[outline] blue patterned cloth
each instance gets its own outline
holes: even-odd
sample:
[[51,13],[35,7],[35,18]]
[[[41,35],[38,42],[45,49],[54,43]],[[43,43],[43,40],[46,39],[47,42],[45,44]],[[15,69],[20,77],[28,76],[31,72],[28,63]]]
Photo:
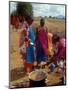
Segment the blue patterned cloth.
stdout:
[[[31,64],[34,60],[34,45],[30,45],[27,47],[26,52],[26,63],[27,63]],[[34,44],[34,34],[33,29],[34,28],[30,27],[28,29],[29,36],[28,37],[31,41],[33,44]]]

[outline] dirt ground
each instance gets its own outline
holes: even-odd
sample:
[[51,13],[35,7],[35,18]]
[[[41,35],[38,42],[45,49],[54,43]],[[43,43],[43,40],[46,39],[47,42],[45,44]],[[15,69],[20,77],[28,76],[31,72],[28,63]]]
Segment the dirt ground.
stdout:
[[[16,32],[16,29],[12,29],[11,25],[10,28],[10,88],[14,88],[16,84],[17,85],[18,83],[18,85],[22,82],[23,83],[25,81],[29,81],[28,75],[26,73],[20,72],[24,69],[22,68],[23,66],[23,61],[24,60],[20,59],[19,52],[19,47],[18,46],[19,42],[19,38],[20,30],[19,28]],[[46,22],[47,27],[49,27],[49,31],[53,30],[55,30],[56,33],[56,31],[59,32],[63,33],[64,36],[65,31],[65,27],[64,22],[58,21],[62,23],[59,23],[56,21],[57,22],[53,21],[48,21],[51,23]],[[48,78],[47,82],[47,86],[50,85],[48,86],[53,85],[58,85],[59,81],[60,82],[59,78],[59,74],[57,73],[56,72],[57,68],[56,68],[53,76],[49,73],[49,69],[47,65],[43,70],[47,72],[48,74],[47,80]],[[59,26],[59,30],[58,28]],[[55,31],[51,31],[53,32]]]

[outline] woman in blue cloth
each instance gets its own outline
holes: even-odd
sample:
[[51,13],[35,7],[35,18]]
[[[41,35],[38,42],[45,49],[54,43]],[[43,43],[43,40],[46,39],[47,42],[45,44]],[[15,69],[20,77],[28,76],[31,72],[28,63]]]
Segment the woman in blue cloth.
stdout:
[[28,36],[28,47],[26,49],[26,55],[25,68],[26,72],[30,73],[28,72],[32,71],[33,64],[34,60],[34,34],[32,26],[33,20],[33,18],[29,16],[26,18],[26,20],[28,24],[28,30],[27,28]]

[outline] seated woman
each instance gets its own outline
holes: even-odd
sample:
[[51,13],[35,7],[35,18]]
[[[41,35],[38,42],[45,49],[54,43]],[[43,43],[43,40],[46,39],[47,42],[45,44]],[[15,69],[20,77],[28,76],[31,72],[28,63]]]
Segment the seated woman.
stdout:
[[43,66],[44,62],[45,64],[48,58],[48,45],[47,32],[47,27],[45,26],[44,28],[45,22],[43,18],[40,20],[40,25],[37,29],[36,34],[35,45],[36,43],[36,58],[37,62],[42,64]]
[[65,43],[65,38],[61,38],[56,34],[54,34],[52,38],[53,47],[54,53],[52,60],[56,65],[58,61],[59,63],[61,59],[65,60],[65,53],[66,55],[65,46],[66,48]]

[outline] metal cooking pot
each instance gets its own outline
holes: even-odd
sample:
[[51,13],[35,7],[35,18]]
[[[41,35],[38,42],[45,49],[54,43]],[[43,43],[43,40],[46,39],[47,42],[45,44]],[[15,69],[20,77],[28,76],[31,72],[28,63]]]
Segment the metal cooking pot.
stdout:
[[[32,71],[29,75],[30,85],[30,87],[39,87],[46,86],[45,79],[47,78],[47,74],[41,70],[34,70],[36,71]],[[33,74],[38,74],[34,76],[36,77],[34,78],[36,79],[33,79],[34,77],[32,77]]]

